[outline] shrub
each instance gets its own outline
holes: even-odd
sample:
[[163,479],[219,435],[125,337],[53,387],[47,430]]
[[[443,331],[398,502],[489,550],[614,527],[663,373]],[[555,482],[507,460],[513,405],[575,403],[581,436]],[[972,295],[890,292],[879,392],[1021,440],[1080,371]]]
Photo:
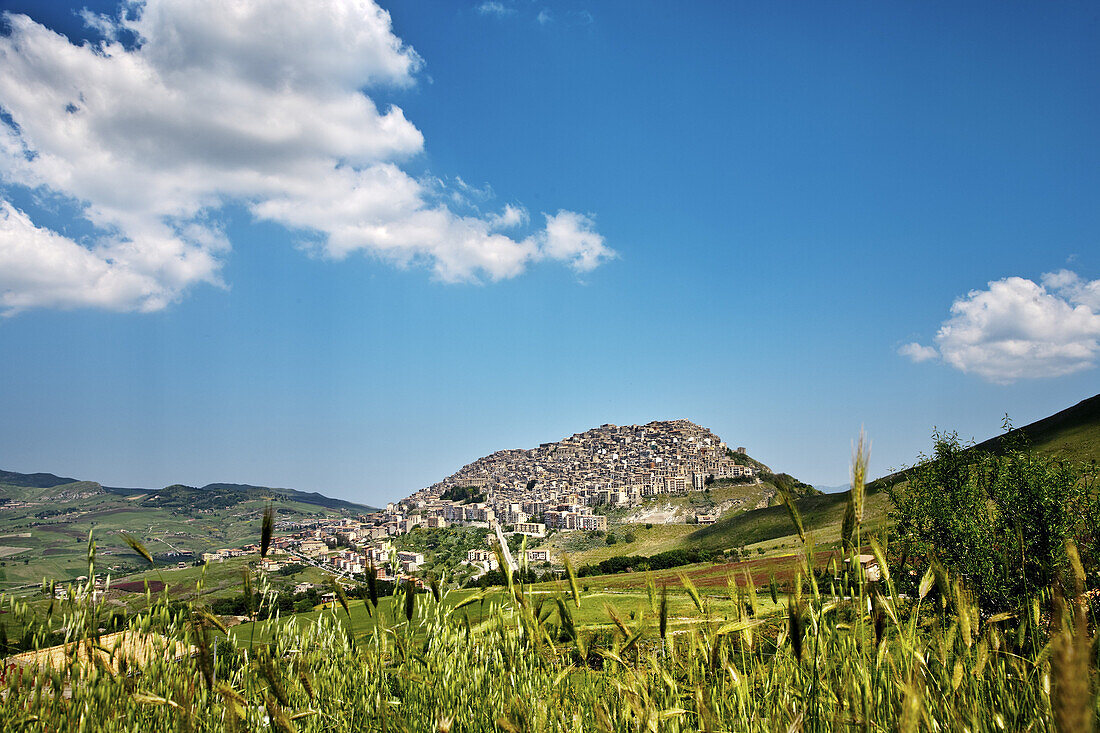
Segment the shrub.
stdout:
[[963,447],[955,433],[935,433],[933,455],[907,473],[908,486],[896,484],[888,488],[896,509],[892,515],[903,564],[911,560],[918,569],[934,556],[974,594],[982,608],[990,612],[1015,608],[1040,589],[1054,584],[1068,569],[1064,540],[1075,539],[1090,578],[1096,578],[1100,508],[1095,489],[1095,479],[1085,467],[1039,455],[1017,440],[1009,440],[1001,446],[1000,456]]

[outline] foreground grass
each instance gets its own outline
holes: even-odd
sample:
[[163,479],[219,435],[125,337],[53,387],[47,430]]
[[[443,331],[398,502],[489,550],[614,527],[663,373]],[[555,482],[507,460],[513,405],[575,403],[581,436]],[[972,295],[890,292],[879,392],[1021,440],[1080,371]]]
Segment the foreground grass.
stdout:
[[[583,591],[580,581],[473,592],[413,593],[403,587],[377,605],[360,599],[289,619],[274,619],[225,633],[201,606],[156,603],[130,622],[130,637],[97,637],[99,605],[72,606],[62,620],[69,642],[49,666],[25,665],[5,675],[0,729],[38,731],[408,730],[439,731],[924,730],[1087,730],[1096,718],[1096,651],[1087,636],[1086,606],[1045,594],[1021,617],[980,618],[962,589],[928,573],[915,600],[901,598],[889,580],[872,588],[862,575],[838,571],[818,585],[810,572],[818,563],[809,551],[794,560],[795,587],[783,614],[745,577],[728,576],[724,587],[697,587],[686,573],[673,593],[653,578],[644,591]],[[5,607],[14,620],[23,610],[11,599]]]
[[[237,642],[253,640],[269,641],[283,623],[307,626],[328,618],[356,639],[367,639],[389,620],[397,624],[403,609],[395,606],[393,597],[379,599],[377,610],[364,600],[347,600],[347,611],[336,601],[310,612],[294,614],[279,622],[265,621],[241,624],[229,630],[229,635]],[[658,627],[644,622],[652,621],[656,596],[646,590],[631,589],[625,585],[620,589],[595,589],[580,592],[581,605],[571,610],[572,621],[578,630],[596,635],[616,629],[611,613],[631,624],[640,624],[641,640],[652,640],[658,637]],[[702,613],[684,587],[669,587],[666,603],[667,629],[677,632],[703,625],[718,626],[739,618],[738,601],[730,598],[724,587],[720,596],[699,588],[705,609]],[[496,588],[485,592],[454,590],[441,597],[440,603],[453,614],[457,623],[477,625],[489,620],[497,608],[511,606],[511,597],[506,589]],[[535,605],[542,604],[549,610],[563,594],[562,584],[538,584],[527,588],[525,598]],[[757,616],[785,613],[786,596],[782,595],[778,604],[765,597],[758,599]],[[422,594],[418,597],[427,600],[432,596]],[[655,578],[655,587],[660,586],[660,579]]]

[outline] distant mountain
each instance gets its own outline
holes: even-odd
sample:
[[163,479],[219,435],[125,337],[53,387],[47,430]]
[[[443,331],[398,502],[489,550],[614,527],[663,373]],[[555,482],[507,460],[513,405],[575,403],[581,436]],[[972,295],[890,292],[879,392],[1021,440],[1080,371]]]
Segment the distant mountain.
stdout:
[[211,483],[196,490],[221,495],[231,495],[239,493],[249,496],[280,496],[287,499],[303,503],[326,507],[332,509],[344,509],[355,512],[366,513],[378,511],[378,508],[325,496],[316,492],[304,492],[292,489],[229,483]]
[[259,539],[265,508],[274,507],[278,524],[325,518],[333,519],[376,511],[373,507],[291,489],[224,483],[199,488],[176,484],[160,489],[105,487],[93,481],[79,481],[50,474],[22,474],[3,470],[0,474],[0,538],[0,591],[37,584],[43,577],[64,580],[87,573],[87,540],[93,534],[102,567],[120,575],[146,566],[146,561],[129,547],[125,537],[132,534],[143,542],[159,565],[193,561],[202,552],[222,548],[242,547]]
[[[182,509],[190,506],[196,508],[226,508],[245,501],[278,497],[288,500],[338,510],[366,513],[377,511],[374,507],[329,497],[316,492],[304,492],[292,489],[228,483],[214,483],[198,488],[178,484],[159,489],[114,487],[95,485],[104,492],[126,497],[148,494],[139,505]],[[0,470],[0,497],[4,486],[32,489],[47,489],[79,483],[77,479],[61,477],[48,473],[25,474]]]
[[61,477],[48,473],[25,474],[0,470],[0,485],[6,485],[27,488],[50,488],[61,485],[75,483],[78,479]]

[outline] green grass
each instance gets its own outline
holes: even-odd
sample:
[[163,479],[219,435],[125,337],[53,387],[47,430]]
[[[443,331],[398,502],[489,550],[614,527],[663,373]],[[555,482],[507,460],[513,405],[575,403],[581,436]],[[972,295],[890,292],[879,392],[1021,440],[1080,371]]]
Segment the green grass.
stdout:
[[[1096,395],[1060,412],[1013,430],[1008,436],[1022,434],[1038,452],[1057,455],[1067,460],[1084,461],[1095,460],[1100,462],[1100,395]],[[976,449],[994,452],[999,450],[1002,435],[977,444]]]
[[[574,622],[587,631],[609,630],[615,627],[607,611],[609,607],[624,620],[645,625],[645,638],[654,638],[658,632],[656,622],[661,595],[650,596],[643,573],[595,578],[580,578],[579,583],[589,589],[580,591],[582,606],[573,613]],[[668,586],[668,623],[675,629],[692,627],[701,623],[723,623],[738,618],[736,600],[731,598],[724,576],[721,587],[700,587],[706,611],[701,613],[681,584],[678,575],[667,573],[654,573],[654,581],[657,588]],[[367,637],[377,629],[379,618],[391,625],[401,622],[402,606],[395,606],[392,597],[381,598],[377,609],[366,609],[367,601],[353,598],[348,600],[348,612],[336,601],[309,611],[288,616],[286,622],[301,625],[314,624],[323,617],[334,617],[333,621],[357,638]],[[478,597],[478,601],[458,611],[474,624],[484,621],[494,608],[510,602],[507,588],[494,588],[483,592],[468,589],[454,590],[442,601],[445,608],[453,608],[469,598]],[[277,622],[261,621],[254,624],[246,623],[233,627],[229,633],[237,640],[270,639]],[[534,583],[525,594],[532,605],[550,601],[568,592],[564,583]],[[763,616],[785,611],[786,595],[781,595],[779,604],[772,604],[765,588],[761,588],[757,611]],[[422,592],[418,598],[425,603],[432,597]],[[704,577],[697,571],[687,573],[690,578]]]
[[[401,586],[375,609],[360,600],[236,627],[223,634],[201,606],[157,601],[130,620],[127,644],[114,645],[99,634],[106,609],[103,603],[65,603],[47,620],[30,614],[26,604],[8,601],[4,628],[32,628],[37,623],[75,643],[51,656],[57,666],[44,671],[31,660],[8,658],[19,672],[6,679],[0,721],[2,730],[188,731],[263,730],[302,733],[354,730],[632,733],[670,731],[849,731],[853,730],[1088,731],[1100,720],[1094,627],[1081,569],[1076,570],[1074,599],[1046,588],[1016,613],[983,617],[959,583],[931,569],[902,596],[882,556],[883,581],[875,584],[807,543],[798,554],[760,558],[734,564],[699,564],[667,571],[578,578],[487,591],[444,590],[440,599]],[[808,496],[799,503],[811,533],[831,531],[837,500]],[[207,585],[232,593],[232,568],[208,569]],[[775,576],[790,594],[773,600],[765,583]],[[872,526],[882,515],[872,494],[864,507]],[[763,534],[782,541],[782,528],[762,521]],[[141,663],[126,660],[150,644]],[[856,547],[869,528],[854,526]]]
[[551,546],[555,559],[566,554],[576,566],[596,563],[607,558],[628,555],[650,555],[681,546],[684,539],[697,527],[693,525],[679,524],[655,524],[649,529],[645,524],[614,526],[610,529],[620,538],[630,531],[636,537],[633,543],[622,541],[608,546],[605,539],[586,532],[558,532],[548,539],[545,544]]
[[[685,545],[710,549],[723,549],[743,546],[760,546],[771,541],[782,540],[792,537],[791,522],[786,506],[774,506],[751,512],[726,517],[711,525],[700,527],[685,539]],[[804,497],[795,501],[806,531],[813,532],[820,543],[836,540],[839,536],[849,492]],[[871,531],[880,528],[887,522],[892,503],[885,491],[874,491],[867,494],[864,523]]]
[[[674,549],[700,548],[719,551],[744,548],[751,553],[761,550],[765,558],[797,551],[802,546],[799,537],[794,533],[787,510],[782,506],[772,506],[752,511],[731,511],[713,525],[655,524],[648,530],[644,524],[619,525],[611,527],[610,531],[621,537],[628,531],[634,534],[636,542],[607,545],[605,540],[588,533],[556,533],[546,541],[553,548],[555,557],[568,556],[576,567],[597,563],[608,558],[630,555],[652,555]],[[795,500],[806,530],[818,544],[825,546],[838,542],[848,492],[803,497]],[[868,494],[865,512],[865,524],[869,530],[875,531],[886,526],[892,505],[885,491],[875,491]]]
[[[102,610],[92,605],[71,605],[55,620],[78,645],[49,674],[28,666],[5,683],[0,730],[190,731],[267,730],[326,733],[334,730],[672,732],[693,730],[802,731],[894,730],[1049,731],[1087,730],[1100,716],[1095,692],[1096,658],[1085,625],[1084,606],[1063,605],[1064,627],[1036,617],[983,619],[964,599],[944,610],[935,595],[902,599],[889,582],[877,588],[872,612],[868,588],[857,579],[837,577],[829,588],[813,588],[774,605],[760,592],[755,603],[744,587],[723,593],[709,587],[669,589],[665,605],[642,590],[582,590],[575,599],[568,583],[533,585],[516,594],[500,588],[478,597],[465,590],[446,593],[438,604],[425,592],[408,605],[403,590],[383,600],[373,615],[357,600],[345,611],[339,606],[220,632],[195,609],[154,604],[130,623],[130,646],[92,643]],[[140,664],[127,661],[140,642],[154,647]],[[20,619],[24,609],[8,602],[10,620]],[[791,570],[804,576],[810,569],[795,558]],[[158,648],[192,649],[190,654],[156,652]],[[689,568],[688,574],[703,578],[705,568]],[[99,656],[98,664],[85,664],[88,653]]]

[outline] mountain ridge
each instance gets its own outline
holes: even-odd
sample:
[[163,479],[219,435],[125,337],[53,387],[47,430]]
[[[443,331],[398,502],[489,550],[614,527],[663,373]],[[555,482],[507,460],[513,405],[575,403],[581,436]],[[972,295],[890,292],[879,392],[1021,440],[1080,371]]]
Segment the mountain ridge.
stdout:
[[[266,493],[299,502],[334,509],[344,509],[366,513],[378,511],[377,507],[327,496],[318,492],[306,492],[288,488],[232,483],[213,483],[200,487],[193,487],[182,484],[174,484],[161,488],[132,488],[107,486],[97,482],[58,476],[51,473],[38,473],[26,474],[12,471],[0,470],[0,495],[4,486],[28,489],[52,489],[78,483],[94,483],[107,493],[123,496],[135,496],[143,494],[157,495],[172,489],[178,494],[184,490],[191,492],[203,492],[220,495],[230,500],[233,494],[240,494],[237,504],[247,498],[256,498],[255,493]],[[201,494],[196,494],[196,498],[206,498]]]

